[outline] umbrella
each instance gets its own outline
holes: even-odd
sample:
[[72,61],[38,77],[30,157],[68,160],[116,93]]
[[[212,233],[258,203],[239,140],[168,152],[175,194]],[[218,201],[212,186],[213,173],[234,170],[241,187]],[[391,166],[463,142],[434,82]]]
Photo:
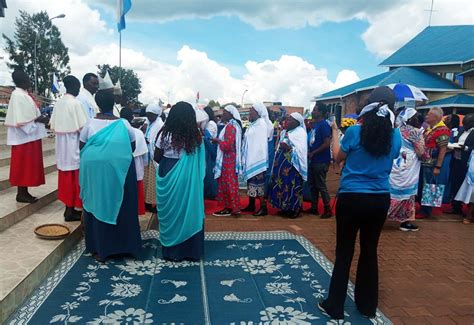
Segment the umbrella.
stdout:
[[408,100],[423,101],[428,100],[428,99],[424,93],[418,88],[414,86],[406,84],[390,84],[386,86],[392,89],[395,94],[396,98],[396,101],[403,102]]

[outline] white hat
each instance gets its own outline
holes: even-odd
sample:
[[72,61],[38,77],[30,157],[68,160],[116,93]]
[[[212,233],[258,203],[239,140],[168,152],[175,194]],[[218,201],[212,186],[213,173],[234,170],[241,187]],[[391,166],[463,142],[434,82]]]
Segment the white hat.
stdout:
[[114,87],[114,92],[113,90],[114,95],[122,95],[122,92],[120,80],[117,80],[117,82]]
[[99,75],[99,90],[114,89],[114,85],[113,84],[109,74],[107,70],[104,78],[101,78]]
[[146,113],[153,113],[159,116],[163,115],[162,114],[162,107],[157,103],[151,103],[153,104],[149,104],[146,108]]

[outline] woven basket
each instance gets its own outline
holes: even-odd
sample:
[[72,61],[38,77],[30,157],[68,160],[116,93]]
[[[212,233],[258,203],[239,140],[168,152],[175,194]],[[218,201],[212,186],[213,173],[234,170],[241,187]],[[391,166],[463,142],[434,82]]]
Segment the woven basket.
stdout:
[[38,238],[52,240],[63,239],[69,235],[70,234],[70,230],[67,226],[60,224],[44,224],[46,225],[42,225],[35,228],[34,232]]

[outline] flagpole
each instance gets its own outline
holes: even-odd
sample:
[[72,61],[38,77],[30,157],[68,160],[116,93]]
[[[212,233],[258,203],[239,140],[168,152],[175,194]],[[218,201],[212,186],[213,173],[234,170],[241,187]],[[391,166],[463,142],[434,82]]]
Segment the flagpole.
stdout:
[[119,66],[121,69],[121,49],[122,45],[121,30],[119,33]]

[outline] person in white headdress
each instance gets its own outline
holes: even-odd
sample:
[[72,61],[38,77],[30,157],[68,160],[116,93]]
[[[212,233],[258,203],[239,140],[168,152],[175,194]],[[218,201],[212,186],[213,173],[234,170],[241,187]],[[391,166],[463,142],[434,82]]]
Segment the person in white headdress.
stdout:
[[123,99],[122,95],[122,90],[120,82],[120,80],[117,80],[117,82],[114,87],[113,89],[114,99],[115,104],[114,105],[113,114],[118,117],[120,117],[120,113],[123,107],[122,104],[122,99]]
[[303,198],[303,191],[304,183],[307,179],[308,169],[307,157],[308,153],[307,134],[303,116],[296,112],[287,116],[286,121],[286,129],[281,132],[272,169],[268,196],[271,204],[276,208],[280,209],[279,214],[285,217],[294,218],[298,217],[302,206]]
[[218,201],[222,202],[224,206],[222,210],[215,212],[213,216],[221,216],[240,215],[240,204],[238,178],[241,166],[241,141],[242,137],[241,120],[240,114],[235,106],[231,105],[224,106],[221,120],[225,123],[225,127],[221,131],[218,138],[211,139],[218,144],[216,163],[214,170],[214,176],[218,183]]
[[88,118],[81,104],[76,98],[80,90],[80,81],[75,77],[70,75],[65,77],[63,81],[66,88],[66,93],[62,98],[58,99],[54,107],[50,122],[51,128],[56,133],[56,156],[58,172],[58,199],[64,203],[66,207],[64,214],[65,221],[79,221],[81,217],[82,212],[74,208],[82,209],[82,202],[80,198],[79,175],[80,157],[79,142],[80,132],[87,122]]
[[268,214],[265,197],[266,172],[268,168],[268,142],[273,133],[273,126],[268,117],[268,111],[263,103],[256,103],[250,108],[249,117],[251,123],[245,133],[242,151],[242,171],[244,179],[247,183],[247,194],[249,197],[249,205],[241,211],[248,212],[255,212],[255,201],[258,197],[260,201],[260,210],[253,214],[255,216],[264,216]]
[[421,165],[421,161],[429,158],[425,145],[423,135],[420,129],[423,122],[422,116],[413,108],[406,108],[398,115],[397,119],[400,125],[399,129],[403,140],[399,156],[394,161],[390,175],[390,184],[391,204],[389,209],[387,219],[401,223],[399,229],[403,231],[418,231],[419,227],[412,222],[415,221],[415,199],[418,189],[419,177]]
[[5,126],[7,126],[7,145],[11,145],[11,157],[9,181],[11,186],[17,186],[18,190],[16,198],[16,202],[29,203],[33,203],[38,200],[28,192],[28,187],[32,187],[39,186],[45,183],[43,160],[42,143],[41,139],[47,136],[46,130],[44,124],[48,121],[41,114],[33,99],[28,92],[31,86],[30,80],[27,74],[21,70],[15,70],[11,75],[16,87],[11,95],[5,121]]
[[148,148],[148,155],[150,163],[145,168],[144,180],[145,192],[145,200],[146,206],[149,211],[156,212],[156,175],[157,165],[153,160],[156,144],[157,136],[164,124],[162,117],[162,107],[157,103],[152,103],[147,106],[146,109],[147,124],[145,133],[145,137]]
[[99,109],[95,101],[94,97],[95,93],[99,90],[99,80],[97,75],[92,73],[88,73],[84,75],[82,82],[84,87],[80,91],[78,96],[76,98],[80,101],[84,111],[89,119],[91,119],[95,117],[98,112],[99,114]]

